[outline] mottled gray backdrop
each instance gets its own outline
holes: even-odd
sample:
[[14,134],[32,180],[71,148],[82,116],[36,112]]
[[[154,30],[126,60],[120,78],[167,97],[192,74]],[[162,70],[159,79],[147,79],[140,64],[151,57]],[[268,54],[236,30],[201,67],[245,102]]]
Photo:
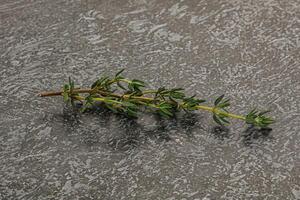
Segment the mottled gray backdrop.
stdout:
[[[170,200],[181,199],[217,200],[224,199],[259,199],[273,200],[300,199],[300,39],[300,0],[168,0],[1,0],[0,9],[0,199],[39,199],[99,199],[103,200],[140,199],[166,199]],[[138,78],[149,82],[149,87],[165,86],[186,88],[188,94],[206,98],[210,101],[224,92],[232,99],[232,112],[244,114],[254,107],[271,109],[277,121],[271,133],[249,129],[239,121],[235,121],[226,129],[217,128],[208,113],[198,112],[194,115],[181,115],[175,120],[160,120],[151,115],[141,115],[137,121],[130,120],[100,109],[90,113],[74,115],[64,106],[60,97],[40,98],[35,95],[40,91],[60,88],[70,75],[78,85],[87,86],[101,74],[111,74],[125,67],[128,78]]]

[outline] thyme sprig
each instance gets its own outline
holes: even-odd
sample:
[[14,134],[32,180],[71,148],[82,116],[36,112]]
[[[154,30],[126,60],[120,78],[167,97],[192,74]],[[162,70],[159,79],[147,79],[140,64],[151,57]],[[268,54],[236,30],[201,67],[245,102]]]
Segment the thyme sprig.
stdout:
[[214,121],[220,125],[226,125],[230,123],[228,119],[232,118],[241,120],[256,127],[265,128],[274,123],[274,120],[270,117],[266,115],[269,111],[259,111],[255,108],[245,115],[239,115],[231,113],[227,110],[230,106],[230,100],[226,98],[224,94],[218,97],[214,102],[213,106],[202,105],[206,100],[202,99],[198,99],[195,95],[191,96],[187,96],[182,88],[173,88],[169,89],[162,87],[155,90],[144,90],[146,83],[140,80],[136,79],[131,80],[126,78],[121,75],[124,70],[120,70],[114,77],[104,76],[99,78],[92,84],[90,89],[84,89],[76,88],[74,83],[69,77],[69,83],[64,85],[62,91],[52,92],[46,92],[40,93],[41,97],[62,95],[65,102],[74,105],[74,102],[79,101],[83,103],[82,110],[83,111],[89,108],[97,102],[116,113],[124,114],[130,117],[137,117],[138,112],[142,110],[141,108],[147,108],[145,110],[158,113],[164,117],[173,117],[175,113],[182,110],[188,112],[196,110],[204,110],[212,113]]

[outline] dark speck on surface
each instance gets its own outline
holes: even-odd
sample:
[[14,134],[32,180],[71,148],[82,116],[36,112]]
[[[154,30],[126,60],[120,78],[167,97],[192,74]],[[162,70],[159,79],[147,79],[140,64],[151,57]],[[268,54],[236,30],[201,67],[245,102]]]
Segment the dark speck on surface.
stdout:
[[[6,200],[27,199],[68,199],[72,200],[97,199],[105,200],[140,199],[192,199],[196,200],[245,199],[264,199],[269,200],[300,199],[300,39],[300,2],[296,0],[254,0],[250,1],[234,0],[221,1],[215,0],[155,0],[151,1],[139,0],[40,0],[30,1],[2,0],[0,6],[0,192],[0,199]],[[186,88],[188,94],[211,100],[225,92],[232,101],[232,112],[244,114],[255,106],[270,109],[277,121],[272,127],[272,131],[249,128],[236,121],[226,128],[216,126],[208,113],[200,112],[190,116],[181,115],[172,120],[163,120],[151,115],[143,115],[137,120],[130,120],[101,109],[81,114],[72,113],[63,106],[62,97],[41,98],[36,95],[40,91],[60,89],[70,75],[79,86],[88,86],[101,74],[112,74],[125,67],[125,75],[147,81],[152,88],[163,86]]]

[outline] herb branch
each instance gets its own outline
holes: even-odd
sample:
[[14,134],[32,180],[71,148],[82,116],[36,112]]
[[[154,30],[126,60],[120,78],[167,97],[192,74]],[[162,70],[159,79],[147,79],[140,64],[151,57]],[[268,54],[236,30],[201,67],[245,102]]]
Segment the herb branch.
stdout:
[[79,101],[83,103],[82,110],[83,111],[89,108],[96,102],[101,102],[104,107],[106,107],[116,113],[124,114],[130,117],[137,117],[137,113],[142,110],[141,107],[146,108],[147,111],[158,113],[164,117],[173,117],[176,112],[183,111],[188,112],[196,110],[202,110],[211,112],[215,122],[222,126],[230,123],[228,119],[232,118],[241,120],[256,127],[265,128],[274,123],[274,120],[270,117],[266,115],[269,111],[261,111],[254,109],[245,115],[239,115],[231,113],[227,110],[230,106],[230,99],[225,98],[224,94],[218,97],[214,102],[213,106],[202,105],[207,101],[203,99],[199,99],[194,96],[186,96],[183,88],[175,88],[169,89],[162,87],[155,90],[144,90],[146,83],[137,79],[129,80],[121,75],[124,70],[120,70],[113,78],[107,76],[101,77],[92,84],[90,89],[84,89],[76,88],[74,83],[69,77],[69,82],[63,86],[63,90],[54,92],[43,92],[38,95],[42,97],[61,95],[66,103],[74,105],[74,102]]

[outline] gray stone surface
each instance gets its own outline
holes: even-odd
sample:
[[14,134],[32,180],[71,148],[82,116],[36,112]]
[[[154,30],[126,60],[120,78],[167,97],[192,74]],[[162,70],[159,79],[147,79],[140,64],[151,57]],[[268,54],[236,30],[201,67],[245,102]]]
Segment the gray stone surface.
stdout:
[[[266,199],[271,200],[300,199],[300,135],[300,51],[300,2],[296,0],[244,0],[183,0],[179,1],[155,0],[81,0],[34,0],[1,0],[0,7],[0,169],[0,199],[99,199],[103,200],[140,199]],[[244,114],[254,106],[271,108],[277,121],[269,135],[252,130],[246,131],[247,127],[237,120],[226,130],[218,130],[208,113],[198,112],[193,116],[180,116],[178,120],[158,121],[152,116],[145,115],[135,122],[103,111],[79,115],[69,115],[60,97],[43,99],[36,96],[39,91],[60,88],[70,74],[78,85],[88,85],[101,73],[111,74],[122,68],[128,69],[125,74],[131,78],[138,78],[148,81],[150,87],[168,86],[185,87],[189,93],[211,100],[224,92],[232,99],[232,111]]]

